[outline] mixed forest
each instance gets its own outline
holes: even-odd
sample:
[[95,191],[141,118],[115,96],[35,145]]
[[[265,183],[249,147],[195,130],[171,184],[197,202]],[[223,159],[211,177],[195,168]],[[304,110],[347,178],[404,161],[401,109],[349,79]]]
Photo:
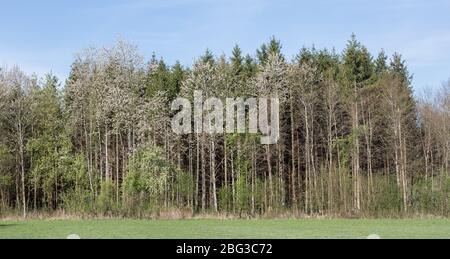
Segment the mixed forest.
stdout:
[[[341,217],[354,216],[368,217],[425,215],[450,216],[450,82],[443,84],[438,90],[419,93],[413,93],[411,73],[400,53],[389,57],[383,51],[373,55],[353,35],[344,50],[339,53],[332,49],[301,48],[295,57],[285,57],[280,41],[273,38],[251,55],[245,55],[237,45],[230,56],[216,56],[208,50],[189,67],[177,63],[171,67],[155,55],[147,62],[134,45],[119,40],[113,47],[85,49],[74,57],[69,78],[64,83],[51,73],[42,78],[24,73],[17,67],[0,69],[0,217],[7,215],[33,215],[59,213],[70,215],[100,217],[163,217],[177,215],[226,215],[239,217],[316,216],[321,215]],[[257,134],[174,134],[171,128],[171,119],[175,115],[170,102],[179,97],[192,99],[194,90],[201,90],[206,97],[226,98],[241,97],[275,97],[280,99],[280,140],[275,145],[261,145]]]

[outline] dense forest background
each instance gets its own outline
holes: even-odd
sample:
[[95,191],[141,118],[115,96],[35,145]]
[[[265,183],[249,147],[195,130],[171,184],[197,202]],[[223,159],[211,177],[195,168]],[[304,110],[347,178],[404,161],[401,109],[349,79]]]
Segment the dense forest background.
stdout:
[[[18,67],[0,69],[0,216],[15,214],[64,213],[68,215],[91,216],[156,217],[203,214],[243,216],[372,216],[449,215],[450,181],[449,177],[450,143],[450,82],[443,85],[439,91],[413,95],[411,83],[412,79],[405,62],[398,53],[388,58],[383,51],[374,57],[353,35],[342,54],[328,49],[302,48],[293,60],[288,60],[282,53],[282,46],[275,38],[260,47],[254,56],[242,54],[239,46],[235,47],[230,58],[213,55],[209,50],[188,68],[178,63],[171,67],[154,56],[147,64],[134,45],[120,41],[112,48],[88,48],[74,58],[69,79],[63,84],[51,73],[41,79],[24,74]],[[212,135],[203,134],[177,135],[172,132],[170,102],[178,97],[193,98],[193,90],[202,90],[205,97],[278,97],[281,101],[281,138],[277,145],[260,145],[259,136],[250,134]]]

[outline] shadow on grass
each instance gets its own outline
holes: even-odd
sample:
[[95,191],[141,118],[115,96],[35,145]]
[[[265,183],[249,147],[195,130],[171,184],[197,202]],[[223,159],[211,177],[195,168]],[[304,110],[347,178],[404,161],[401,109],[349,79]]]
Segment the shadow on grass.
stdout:
[[0,224],[0,228],[9,227],[13,227],[18,225],[16,224]]

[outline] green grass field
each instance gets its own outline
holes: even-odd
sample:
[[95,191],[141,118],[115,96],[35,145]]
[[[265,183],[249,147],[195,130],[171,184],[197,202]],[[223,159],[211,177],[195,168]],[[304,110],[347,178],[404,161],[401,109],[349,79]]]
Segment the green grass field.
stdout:
[[36,220],[24,221],[0,221],[0,239],[7,239],[21,238],[30,239],[45,239],[49,238],[64,239],[69,235],[74,234],[78,235],[83,239],[111,238],[166,239],[205,239],[209,238],[220,239],[233,239],[237,238],[248,239],[270,239],[285,238],[289,239],[316,238],[332,238],[345,239],[350,238],[365,239],[371,234],[378,234],[382,239],[399,238],[450,238],[450,219],[434,220],[328,220],[317,220],[309,219],[307,220],[158,220],[154,221],[146,220],[62,220],[40,221]]

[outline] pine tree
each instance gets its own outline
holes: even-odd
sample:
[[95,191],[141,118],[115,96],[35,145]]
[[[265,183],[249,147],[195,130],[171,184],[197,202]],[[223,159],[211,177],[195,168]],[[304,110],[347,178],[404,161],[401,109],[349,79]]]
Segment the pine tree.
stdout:
[[353,201],[355,211],[361,211],[362,190],[361,165],[360,151],[361,153],[360,136],[361,129],[360,120],[360,101],[361,89],[364,89],[370,82],[373,78],[373,65],[371,56],[367,49],[356,39],[356,35],[353,34],[347,45],[343,55],[343,67],[344,79],[343,83],[346,91],[348,104],[350,107],[350,113],[352,120],[351,129],[352,133],[349,139],[352,145],[351,156],[352,163],[353,189],[354,200]]
[[400,54],[396,53],[394,53],[390,63],[390,71],[391,71],[400,78],[401,82],[406,86],[410,86],[412,82],[413,76],[411,75],[410,74],[405,61]]
[[282,59],[284,60],[284,56],[282,54],[282,45],[280,41],[278,40],[273,36],[270,40],[268,44],[263,44],[257,51],[257,55],[260,65],[265,65],[266,61],[267,62],[270,55],[277,55]]
[[156,95],[160,91],[164,91],[168,92],[169,96],[172,96],[176,90],[171,88],[170,81],[170,72],[166,64],[163,59],[158,61],[155,56],[153,56],[148,69],[146,82],[147,88],[147,96],[152,97]]
[[233,50],[232,53],[232,57],[230,58],[231,64],[233,71],[236,76],[240,75],[243,70],[244,63],[244,59],[242,56],[242,52],[239,46],[237,45],[236,45]]
[[245,79],[247,80],[255,76],[255,75],[257,71],[257,65],[255,61],[250,55],[246,55],[244,61],[244,66],[243,70],[244,70]]
[[377,75],[379,75],[384,72],[388,69],[387,61],[388,57],[386,55],[384,50],[382,50],[378,55],[377,59],[375,61],[375,71]]
[[169,93],[169,100],[171,100],[175,99],[178,94],[179,94],[181,90],[182,82],[183,82],[185,77],[185,73],[186,73],[183,67],[179,61],[177,61],[175,65],[172,67],[170,76]]
[[70,141],[65,134],[60,99],[57,88],[59,85],[58,80],[54,75],[48,74],[45,79],[44,85],[36,94],[35,100],[33,104],[33,111],[36,115],[37,124],[34,129],[34,135],[30,140],[27,146],[27,150],[33,153],[34,159],[33,168],[31,168],[33,181],[36,189],[39,183],[46,198],[48,208],[56,208],[60,199],[59,195],[60,191],[59,189],[63,182],[66,172],[63,168],[65,164],[65,160],[71,151]]
[[200,58],[203,63],[206,63],[212,66],[213,65],[215,64],[215,59],[214,55],[211,51],[210,49],[207,49],[204,54]]

